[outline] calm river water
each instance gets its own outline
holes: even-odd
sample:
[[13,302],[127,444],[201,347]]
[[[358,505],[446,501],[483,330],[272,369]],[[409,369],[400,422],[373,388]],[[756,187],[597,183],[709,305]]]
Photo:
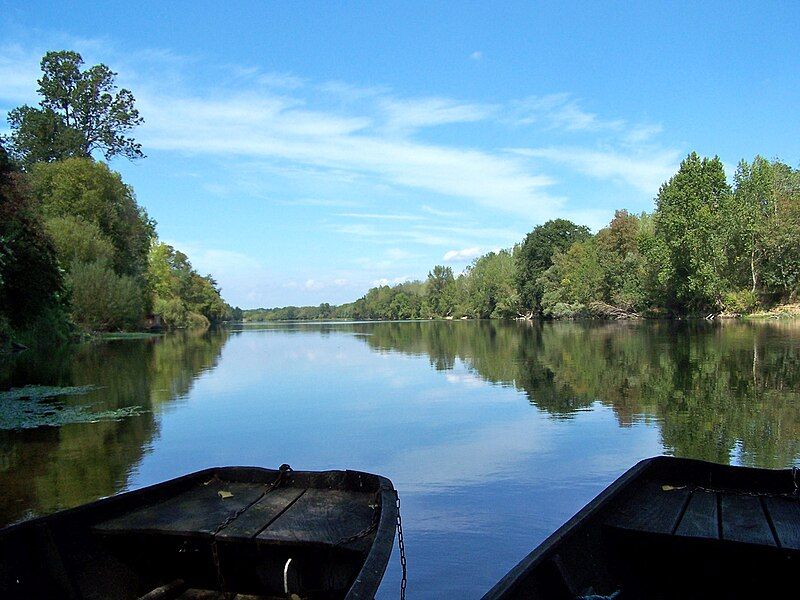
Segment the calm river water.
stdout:
[[[800,461],[800,322],[789,322],[700,324],[680,323],[527,324],[488,322],[430,322],[255,325],[204,333],[179,333],[155,338],[92,343],[42,355],[27,351],[0,365],[0,390],[15,390],[27,385],[57,386],[61,389],[32,392],[2,392],[0,414],[0,521],[6,524],[211,466],[228,464],[277,466],[286,461],[296,469],[350,468],[386,474],[400,491],[409,566],[410,598],[477,598],[537,544],[638,459],[662,453],[764,467],[787,467]],[[381,588],[380,598],[397,598],[400,569],[394,555]]]

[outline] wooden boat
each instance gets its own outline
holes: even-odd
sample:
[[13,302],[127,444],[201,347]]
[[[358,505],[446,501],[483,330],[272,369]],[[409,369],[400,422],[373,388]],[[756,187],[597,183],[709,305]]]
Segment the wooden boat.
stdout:
[[396,494],[387,478],[355,471],[302,472],[283,465],[280,470],[242,467],[215,468],[193,473],[173,480],[11,526],[0,531],[0,598],[148,599],[203,598],[313,598],[359,600],[374,597],[392,550],[397,515]]
[[483,598],[487,600],[527,598],[540,599],[612,598],[616,600],[660,598],[798,598],[800,583],[800,501],[796,470],[769,470],[727,466],[686,459],[659,457],[642,461],[629,470],[512,569]]

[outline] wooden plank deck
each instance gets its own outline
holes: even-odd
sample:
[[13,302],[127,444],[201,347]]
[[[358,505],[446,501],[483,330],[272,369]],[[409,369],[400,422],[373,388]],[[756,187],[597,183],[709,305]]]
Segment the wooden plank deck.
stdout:
[[716,494],[702,490],[694,490],[685,511],[674,533],[679,536],[719,539],[719,527]]
[[606,522],[610,526],[618,528],[660,534],[672,534],[677,526],[691,491],[685,487],[664,491],[660,482],[648,481],[642,484],[629,499],[618,507]]
[[271,491],[249,508],[235,520],[217,534],[218,539],[231,539],[252,538],[257,535],[285,511],[289,509],[307,490],[303,488],[278,488]]
[[647,481],[611,512],[604,524],[612,528],[650,534],[673,535],[684,538],[697,538],[735,542],[767,547],[776,547],[791,550],[800,550],[800,499],[787,496],[759,495],[733,491],[718,491],[689,487],[674,487],[654,481]]
[[135,510],[95,526],[95,530],[108,534],[121,533],[159,533],[190,536],[210,535],[231,515],[253,503],[266,488],[263,484],[228,482],[215,479],[208,482],[191,488],[164,501]]
[[720,493],[721,525],[721,539],[759,545],[772,546],[777,545],[759,497],[755,496],[729,493]]
[[309,489],[287,510],[258,535],[256,539],[261,541],[302,542],[323,543],[337,545],[344,539],[359,533],[371,524],[378,508],[375,504],[375,494],[327,490]]
[[764,506],[771,518],[780,547],[793,550],[800,550],[800,501],[781,498],[769,497],[764,499]]
[[199,537],[215,535],[220,541],[240,542],[338,545],[344,540],[367,529],[375,523],[380,510],[374,493],[344,490],[297,487],[280,487],[266,491],[268,486],[261,483],[226,482],[215,479],[202,485],[194,486],[164,501],[134,510],[124,515],[98,524],[94,528],[98,533],[111,535],[142,534]]

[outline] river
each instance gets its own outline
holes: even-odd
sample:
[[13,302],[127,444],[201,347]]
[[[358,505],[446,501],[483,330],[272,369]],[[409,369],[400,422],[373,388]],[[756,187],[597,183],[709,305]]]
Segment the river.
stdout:
[[[800,463],[800,321],[697,323],[517,323],[454,322],[308,323],[266,324],[89,343],[38,354],[27,350],[0,363],[0,425],[0,523],[11,523],[210,466],[232,464],[276,467],[284,462],[296,469],[359,469],[388,476],[400,492],[409,568],[409,598],[478,598],[516,562],[631,465],[647,456],[666,454],[763,467],[786,467]],[[379,598],[397,598],[400,570],[396,554],[389,565]]]

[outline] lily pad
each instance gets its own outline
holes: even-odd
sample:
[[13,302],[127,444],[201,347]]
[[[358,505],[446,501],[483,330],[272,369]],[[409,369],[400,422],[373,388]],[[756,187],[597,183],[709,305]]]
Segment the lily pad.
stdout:
[[101,421],[115,421],[147,412],[140,406],[132,406],[109,410],[92,410],[91,405],[70,406],[58,401],[57,397],[84,394],[99,388],[92,385],[69,387],[27,386],[0,392],[0,430],[27,429],[45,426],[60,426],[73,423],[91,423]]
[[92,385],[66,387],[54,386],[49,386],[30,385],[20,388],[13,388],[9,390],[0,392],[0,401],[28,399],[36,401],[59,396],[76,395],[86,394],[99,388],[98,386]]

